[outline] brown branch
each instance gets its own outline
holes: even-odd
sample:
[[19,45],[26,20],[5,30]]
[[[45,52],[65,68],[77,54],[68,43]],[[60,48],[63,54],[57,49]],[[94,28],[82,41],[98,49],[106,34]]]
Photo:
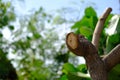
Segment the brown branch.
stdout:
[[93,34],[92,42],[97,49],[99,44],[99,42],[98,44],[100,36],[104,25],[106,19],[112,10],[111,8],[107,8],[103,14],[98,21]]
[[110,71],[113,67],[119,63],[120,63],[120,44],[114,48],[108,55],[103,58],[103,60],[106,66],[107,71]]
[[116,65],[120,62],[120,44],[113,49],[107,56],[102,59],[99,57],[97,49],[98,48],[98,44],[101,32],[104,24],[107,17],[111,11],[113,9],[109,8],[108,8],[102,16],[98,22],[95,29],[93,36],[92,43],[90,42],[81,35],[77,35],[72,32],[67,35],[66,40],[67,47],[68,47],[70,51],[71,51],[75,54],[79,56],[83,56],[84,57],[89,71],[91,76],[92,80],[107,80],[108,78],[108,76],[107,75],[110,70]]
[[107,80],[107,70],[106,72],[104,63],[99,56],[97,50],[95,46],[81,35],[77,35],[71,32],[71,33],[68,34],[66,38],[66,43],[70,51],[71,51],[75,54],[79,56],[83,56],[84,57],[89,71],[91,76],[92,80]]

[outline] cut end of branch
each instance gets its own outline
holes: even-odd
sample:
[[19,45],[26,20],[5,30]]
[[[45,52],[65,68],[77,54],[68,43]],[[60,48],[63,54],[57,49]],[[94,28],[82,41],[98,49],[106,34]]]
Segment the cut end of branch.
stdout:
[[109,14],[112,10],[112,8],[110,7],[108,8],[107,8],[106,12],[109,12]]
[[80,46],[82,44],[79,44],[78,35],[77,35],[72,32],[71,31],[68,35],[67,33],[66,42],[67,46],[71,52],[72,51],[75,55],[82,56],[83,56],[83,52],[82,54]]
[[[90,54],[90,51],[91,53],[95,52],[95,49],[96,49],[88,40],[83,37],[85,36],[83,36],[79,34],[80,35],[75,34],[72,32],[68,34],[67,33],[66,42],[67,46],[69,49],[71,51],[75,54],[79,56],[84,56]],[[94,49],[94,51],[91,52],[91,50]]]
[[67,37],[66,41],[69,46],[73,49],[75,49],[79,46],[78,45],[77,41],[78,42],[77,36],[72,32],[68,34]]
[[103,19],[104,17],[106,21],[106,19],[112,10],[113,9],[109,7],[109,8],[106,9],[102,16]]

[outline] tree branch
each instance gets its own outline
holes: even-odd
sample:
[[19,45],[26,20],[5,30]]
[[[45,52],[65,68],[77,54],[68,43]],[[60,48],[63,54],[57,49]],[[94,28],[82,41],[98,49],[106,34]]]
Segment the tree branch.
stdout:
[[118,45],[107,55],[103,58],[103,60],[106,66],[107,71],[110,71],[113,67],[119,63],[120,63],[120,44]]
[[107,80],[107,70],[106,72],[104,63],[99,56],[97,50],[95,46],[81,35],[77,35],[72,32],[68,34],[66,38],[66,43],[70,51],[71,51],[75,54],[79,56],[83,56],[84,57],[89,71],[91,76],[92,80]]
[[107,75],[110,70],[116,65],[120,62],[120,44],[114,48],[111,52],[102,59],[99,57],[97,47],[98,49],[98,44],[101,32],[102,32],[102,29],[104,25],[105,21],[109,14],[112,10],[111,8],[108,8],[104,13],[99,20],[97,24],[94,32],[93,35],[92,43],[90,42],[81,35],[77,35],[72,32],[67,35],[66,40],[67,47],[68,47],[70,51],[71,51],[75,54],[79,56],[83,56],[85,60],[89,71],[91,76],[92,80],[106,80],[108,79],[108,75]]
[[100,36],[104,25],[106,19],[112,10],[111,8],[107,8],[103,14],[98,21],[93,34],[92,42],[95,47],[98,48],[99,42],[98,44]]

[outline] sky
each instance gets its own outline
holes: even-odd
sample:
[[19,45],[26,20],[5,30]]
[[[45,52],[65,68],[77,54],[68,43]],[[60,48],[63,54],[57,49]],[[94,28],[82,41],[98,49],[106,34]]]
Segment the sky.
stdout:
[[93,5],[91,6],[94,6],[99,16],[107,7],[111,7],[113,9],[112,13],[117,14],[119,14],[120,13],[119,9],[120,5],[119,4],[119,0],[98,0],[100,1],[96,0],[23,0],[20,2],[25,1],[23,2],[24,4],[17,3],[17,0],[16,1],[15,5],[17,10],[18,10],[18,12],[25,14],[30,10],[34,9],[35,10],[39,9],[41,7],[45,8],[45,10],[50,12],[50,11],[62,8],[63,7],[75,7],[80,9],[83,10],[85,9],[85,7]]
[[[48,13],[52,13],[52,12],[62,8],[65,7],[70,7],[75,9],[81,12],[78,14],[77,13],[77,17],[78,17],[79,14],[80,17],[81,18],[83,16],[85,8],[91,6],[93,6],[96,11],[98,15],[98,17],[103,14],[104,10],[109,7],[113,8],[112,9],[112,12],[111,13],[115,14],[119,14],[120,12],[120,7],[119,0],[98,0],[100,1],[96,0],[13,0],[13,4],[15,8],[15,12],[19,15],[18,16],[29,14],[32,12],[36,11],[37,10],[41,7],[43,7],[46,11]],[[76,13],[75,16],[74,15],[75,14],[72,14],[74,12],[71,12],[70,18],[71,16],[72,15],[74,18],[76,15]],[[65,28],[64,29],[65,31]]]

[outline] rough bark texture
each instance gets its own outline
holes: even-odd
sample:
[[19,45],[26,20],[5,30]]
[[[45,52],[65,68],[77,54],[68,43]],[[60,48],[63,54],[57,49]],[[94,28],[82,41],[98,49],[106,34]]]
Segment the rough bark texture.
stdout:
[[71,33],[68,34],[66,39],[66,43],[68,47],[70,50],[71,51],[77,55],[79,56],[83,56],[85,58],[88,69],[93,80],[107,80],[107,70],[106,72],[104,63],[98,55],[98,53],[96,47],[90,42],[81,35],[75,35],[75,34],[71,32]]
[[120,44],[116,46],[108,55],[103,58],[103,60],[106,66],[105,66],[107,70],[108,71],[109,71],[115,66],[119,63],[120,63]]

